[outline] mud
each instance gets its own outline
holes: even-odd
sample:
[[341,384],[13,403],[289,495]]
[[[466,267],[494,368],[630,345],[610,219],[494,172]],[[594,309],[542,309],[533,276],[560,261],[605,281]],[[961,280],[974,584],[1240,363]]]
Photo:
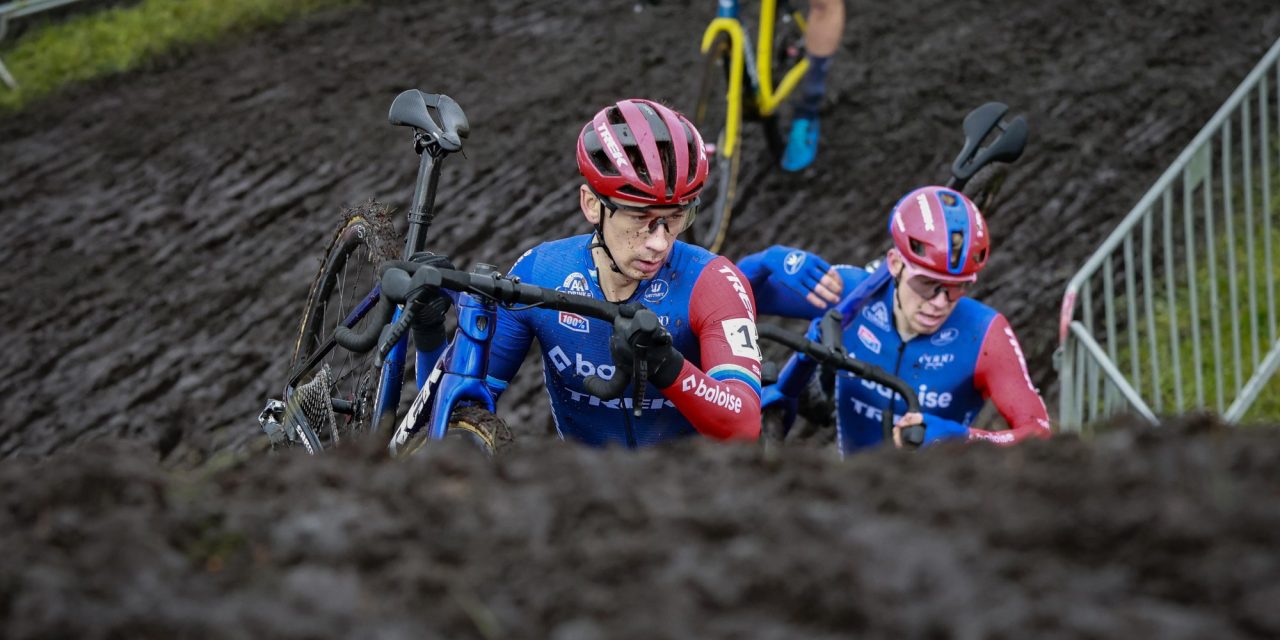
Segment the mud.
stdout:
[[[392,465],[356,447],[324,460],[252,454],[262,400],[279,392],[305,290],[341,208],[373,198],[405,207],[416,165],[405,131],[386,125],[386,108],[404,87],[449,93],[466,109],[474,130],[466,155],[446,165],[432,242],[465,262],[509,263],[534,242],[580,231],[571,148],[581,123],[605,101],[639,94],[690,107],[697,41],[712,3],[532,2],[398,3],[322,13],[280,28],[184,50],[143,71],[95,82],[0,120],[1,320],[8,340],[0,358],[1,537],[0,612],[5,637],[764,637],[894,635],[913,637],[1273,637],[1280,633],[1276,431],[1233,432],[1193,416],[1158,432],[1121,431],[1089,443],[1066,438],[1003,452],[983,447],[833,461],[823,449],[798,449],[769,464],[752,448],[693,443],[637,454],[589,451],[549,441],[537,367],[528,366],[502,406],[521,436],[519,449],[495,466],[446,450],[420,465]],[[1140,3],[1128,7],[1098,0],[991,7],[987,2],[848,2],[851,24],[831,80],[820,165],[800,177],[769,173],[755,178],[726,253],[733,258],[778,242],[811,248],[835,260],[863,262],[883,250],[882,219],[897,196],[920,183],[943,180],[967,109],[994,98],[1027,115],[1034,134],[1026,157],[1011,171],[992,225],[997,244],[978,295],[1006,313],[1024,341],[1034,378],[1052,397],[1057,301],[1066,279],[1211,115],[1280,33],[1280,7],[1268,0]]]

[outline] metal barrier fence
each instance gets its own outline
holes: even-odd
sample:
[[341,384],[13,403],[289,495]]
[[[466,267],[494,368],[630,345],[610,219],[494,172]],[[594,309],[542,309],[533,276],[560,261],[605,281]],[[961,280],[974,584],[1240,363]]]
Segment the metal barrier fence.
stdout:
[[1280,266],[1273,245],[1280,240],[1280,86],[1280,43],[1278,39],[1263,59],[1069,283],[1062,304],[1058,358],[1060,381],[1060,428],[1072,431],[1118,412],[1136,412],[1154,423],[1156,415],[1202,408],[1215,410],[1228,421],[1240,420],[1280,364],[1275,285]]
[[[72,3],[81,0],[16,0],[11,2],[0,4],[0,41],[2,41],[7,31],[10,20],[30,15]],[[17,89],[17,84],[0,59],[0,79],[12,89]]]

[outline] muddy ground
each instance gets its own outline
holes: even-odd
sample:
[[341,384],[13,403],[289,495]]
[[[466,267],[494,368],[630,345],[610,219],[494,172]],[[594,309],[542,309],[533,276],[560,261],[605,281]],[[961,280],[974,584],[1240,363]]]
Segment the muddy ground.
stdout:
[[[888,452],[839,463],[821,449],[796,449],[775,465],[751,448],[695,443],[638,454],[590,451],[549,441],[536,367],[528,367],[502,407],[522,435],[518,450],[494,467],[459,452],[441,451],[423,466],[392,465],[356,447],[326,460],[252,454],[262,400],[279,393],[307,284],[343,207],[374,198],[405,207],[416,165],[404,130],[386,125],[386,108],[401,89],[448,92],[466,109],[475,134],[445,170],[434,242],[459,260],[507,264],[534,242],[583,230],[574,212],[573,136],[598,106],[623,96],[644,95],[689,108],[697,40],[713,3],[549,2],[390,3],[316,15],[290,25],[184,51],[147,69],[82,87],[0,120],[0,287],[6,343],[0,357],[1,536],[0,609],[4,637],[841,637],[854,633],[916,637],[1274,637],[1280,633],[1276,431],[1225,432],[1206,418],[1187,418],[1157,434],[1125,430],[1089,443],[1066,438],[1007,451],[978,447],[905,456]],[[1034,136],[992,221],[997,247],[978,294],[1006,313],[1023,340],[1035,379],[1052,397],[1057,302],[1066,280],[1280,35],[1280,6],[1271,1],[981,3],[849,1],[851,23],[832,78],[820,165],[802,176],[762,175],[754,182],[726,253],[734,258],[776,242],[811,248],[835,260],[864,261],[883,249],[881,220],[897,196],[920,183],[943,180],[967,109],[996,98],[1028,116]]]

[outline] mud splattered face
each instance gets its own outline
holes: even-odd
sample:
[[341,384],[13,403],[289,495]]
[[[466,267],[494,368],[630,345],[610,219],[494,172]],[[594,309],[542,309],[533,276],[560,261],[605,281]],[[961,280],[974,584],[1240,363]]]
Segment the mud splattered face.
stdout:
[[623,275],[630,279],[639,281],[653,277],[667,260],[678,236],[692,221],[697,205],[697,200],[681,206],[650,206],[620,198],[607,198],[590,194],[584,210],[593,225],[602,219],[604,240]]

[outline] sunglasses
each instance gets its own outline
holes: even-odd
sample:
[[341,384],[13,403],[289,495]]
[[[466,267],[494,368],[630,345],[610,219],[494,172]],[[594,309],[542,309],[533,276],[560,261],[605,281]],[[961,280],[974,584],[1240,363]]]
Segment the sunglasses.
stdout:
[[[622,219],[626,225],[637,231],[643,230],[650,235],[661,225],[670,233],[678,233],[686,229],[697,212],[700,202],[700,197],[681,205],[657,205],[635,206],[621,205],[593,191],[594,195],[609,211],[611,217],[620,211],[626,214]],[[657,211],[673,211],[666,215],[653,215]]]
[[925,272],[916,269],[904,260],[904,272],[906,284],[915,294],[925,300],[933,300],[940,293],[945,293],[948,302],[954,302],[967,295],[974,286],[975,282],[944,282],[931,277]]

